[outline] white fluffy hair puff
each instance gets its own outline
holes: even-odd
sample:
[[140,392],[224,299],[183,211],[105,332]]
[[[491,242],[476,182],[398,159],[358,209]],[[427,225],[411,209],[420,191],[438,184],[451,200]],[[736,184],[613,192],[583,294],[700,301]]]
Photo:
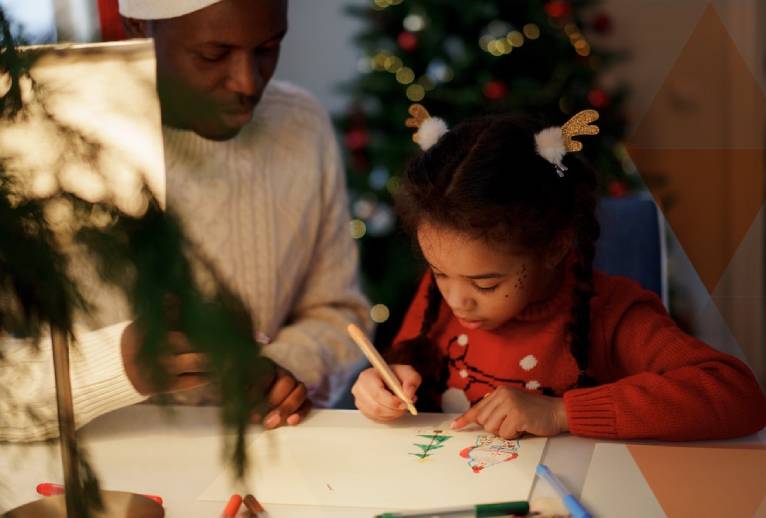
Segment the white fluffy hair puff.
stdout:
[[444,120],[437,117],[430,117],[422,122],[417,132],[417,143],[424,152],[435,144],[448,130],[448,128]]
[[563,169],[562,159],[567,152],[565,147],[563,135],[560,127],[549,127],[535,134],[536,150],[540,155],[559,169]]

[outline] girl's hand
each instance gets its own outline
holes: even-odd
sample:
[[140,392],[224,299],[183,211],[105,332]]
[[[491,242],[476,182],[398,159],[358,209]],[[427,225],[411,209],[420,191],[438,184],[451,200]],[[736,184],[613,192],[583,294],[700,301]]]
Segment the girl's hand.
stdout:
[[459,430],[472,423],[482,426],[484,430],[506,439],[513,439],[525,432],[539,436],[553,436],[568,430],[567,418],[564,403],[562,398],[543,396],[538,394],[503,386],[496,389],[458,418],[452,424],[452,429]]
[[[398,418],[407,411],[406,404],[387,389],[382,378],[374,368],[369,368],[362,372],[359,376],[351,391],[355,398],[355,405],[366,417],[377,422],[388,422]],[[394,364],[390,367],[402,384],[404,392],[414,403],[416,390],[421,385],[421,376],[409,365]]]

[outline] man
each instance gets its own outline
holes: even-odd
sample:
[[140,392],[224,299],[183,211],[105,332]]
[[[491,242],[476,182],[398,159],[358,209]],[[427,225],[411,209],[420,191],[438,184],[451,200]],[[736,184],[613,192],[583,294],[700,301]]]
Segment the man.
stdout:
[[[281,367],[268,395],[272,410],[262,418],[266,428],[297,424],[310,409],[311,400],[323,406],[333,403],[348,380],[348,372],[360,354],[344,331],[347,322],[365,323],[367,304],[357,284],[357,253],[350,236],[344,180],[329,118],[309,94],[289,84],[270,81],[277,64],[281,41],[287,30],[287,0],[120,0],[120,10],[130,36],[154,38],[157,60],[157,82],[163,125],[168,205],[180,215],[189,236],[218,269],[227,285],[246,303],[259,329],[273,338],[263,351]],[[78,426],[102,413],[146,399],[160,390],[135,362],[141,336],[134,323],[124,322],[78,336],[80,354],[72,358],[74,400]],[[41,419],[31,420],[20,412],[0,412],[0,439],[39,439],[55,434],[55,406],[48,380],[37,374],[12,395],[26,394]],[[193,351],[184,336],[175,333],[169,337],[175,354],[162,360],[172,378],[171,392],[205,385],[205,358]],[[51,396],[43,405],[26,390],[42,390]],[[43,375],[53,378],[41,361]]]

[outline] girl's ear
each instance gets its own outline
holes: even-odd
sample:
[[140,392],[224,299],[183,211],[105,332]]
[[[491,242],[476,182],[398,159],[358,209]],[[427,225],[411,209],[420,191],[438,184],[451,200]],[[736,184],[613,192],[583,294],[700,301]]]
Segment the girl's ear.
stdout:
[[546,269],[552,270],[558,267],[571,250],[574,242],[573,233],[571,229],[568,229],[556,235],[558,236],[550,243],[545,253],[544,262]]

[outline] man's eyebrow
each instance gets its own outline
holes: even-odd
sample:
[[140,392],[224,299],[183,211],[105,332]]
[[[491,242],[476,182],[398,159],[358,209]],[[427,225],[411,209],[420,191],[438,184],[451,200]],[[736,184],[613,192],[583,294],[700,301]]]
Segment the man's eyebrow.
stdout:
[[[205,47],[214,47],[224,49],[230,49],[236,47],[234,45],[220,41],[209,41],[205,42],[201,42],[200,46]],[[284,38],[287,33],[287,29],[283,29],[279,32],[263,40],[259,45],[275,40]]]

